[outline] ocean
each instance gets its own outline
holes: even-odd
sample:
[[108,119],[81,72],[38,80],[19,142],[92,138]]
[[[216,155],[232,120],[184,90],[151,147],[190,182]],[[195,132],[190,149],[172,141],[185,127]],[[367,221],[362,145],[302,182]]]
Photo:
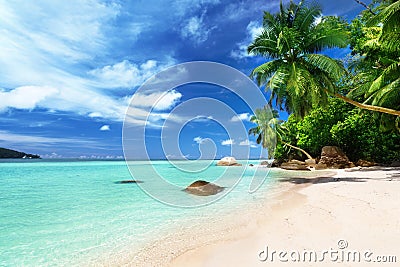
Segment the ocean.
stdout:
[[[9,162],[0,162],[0,266],[79,266],[96,263],[96,259],[118,257],[126,251],[134,252],[183,225],[194,226],[205,218],[211,220],[253,204],[267,195],[279,189],[277,180],[284,175],[282,171],[263,168],[237,167],[217,167],[214,162],[205,164],[201,162],[179,162],[174,165],[167,161],[141,162],[131,162],[131,169],[136,177],[132,178],[125,161],[64,161],[18,160]],[[207,180],[226,187],[222,199],[217,196],[192,196],[181,190],[197,179]],[[253,179],[258,179],[259,185],[264,178],[266,179],[257,191],[249,194],[249,185]],[[156,179],[155,172],[163,177],[170,186],[151,184]],[[141,179],[142,184],[118,184],[120,180]],[[224,175],[225,179],[214,179]],[[198,170],[193,166],[201,166]],[[258,163],[254,161],[247,163]]]

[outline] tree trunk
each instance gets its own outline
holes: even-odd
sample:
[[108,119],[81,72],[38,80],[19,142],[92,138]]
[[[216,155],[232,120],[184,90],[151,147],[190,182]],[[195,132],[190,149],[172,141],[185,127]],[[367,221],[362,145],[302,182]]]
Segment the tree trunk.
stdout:
[[372,11],[370,7],[366,4],[363,2],[359,0],[355,0],[356,2],[363,6],[368,10],[370,10],[368,11],[374,15],[376,15],[376,13]]
[[283,141],[281,141],[283,144],[293,148],[300,151],[306,155],[308,159],[313,159],[310,154],[309,154],[304,150],[298,147],[292,145]]
[[346,102],[358,107],[362,109],[370,110],[397,116],[400,116],[400,111],[395,110],[383,107],[370,105],[357,102],[349,98],[344,96],[337,93],[332,93],[325,89],[325,91],[329,94],[339,98],[345,101]]

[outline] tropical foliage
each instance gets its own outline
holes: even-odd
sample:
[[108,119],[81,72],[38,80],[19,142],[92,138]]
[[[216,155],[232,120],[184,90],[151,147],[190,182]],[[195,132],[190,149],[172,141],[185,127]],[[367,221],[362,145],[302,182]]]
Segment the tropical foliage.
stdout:
[[269,111],[269,108],[265,107],[262,109],[257,109],[255,112],[256,115],[252,116],[250,121],[257,124],[257,126],[249,130],[249,134],[257,135],[257,144],[262,144],[262,146],[268,150],[268,158],[270,159],[274,157],[276,145],[279,143],[283,145],[289,152],[291,148],[299,151],[311,159],[312,157],[304,150],[289,143],[292,141],[287,141],[290,136],[288,129],[281,124],[285,121],[279,120],[279,114],[277,110]]
[[[400,159],[400,133],[396,132],[390,132],[383,135],[379,128],[379,121],[375,120],[373,114],[368,112],[360,112],[355,108],[338,99],[331,99],[327,109],[316,108],[309,113],[304,119],[300,120],[293,115],[289,116],[288,121],[283,123],[283,127],[291,130],[291,144],[301,147],[309,152],[314,157],[319,157],[322,146],[331,145],[340,147],[352,161],[356,162],[357,160],[362,159],[383,163],[389,163]],[[278,144],[275,151],[275,159],[282,160],[290,158],[297,158],[301,159],[302,155],[293,151],[289,151],[279,144]]]
[[[259,55],[272,60],[261,65],[254,69],[252,74],[260,86],[266,83],[266,88],[271,90],[271,100],[275,99],[278,107],[284,107],[288,112],[293,113],[300,117],[304,117],[314,106],[327,104],[328,96],[325,89],[333,93],[335,89],[335,84],[343,75],[345,71],[342,65],[337,61],[324,55],[317,54],[326,48],[339,47],[345,47],[348,42],[344,23],[334,17],[322,17],[322,10],[320,6],[315,4],[308,7],[301,4],[297,5],[291,2],[288,7],[281,6],[280,13],[274,14],[265,11],[263,22],[263,31],[247,49],[250,54]],[[317,18],[321,20],[318,24]]]
[[[375,8],[376,15],[371,17],[370,12],[365,12],[358,18],[353,21],[351,25],[351,43],[354,62],[350,66],[354,74],[352,81],[354,86],[349,96],[353,98],[359,98],[366,104],[384,107],[397,110],[400,110],[400,45],[398,41],[400,37],[400,0],[390,4],[391,1],[385,1],[383,4]],[[380,118],[382,130],[389,130],[399,126],[400,117],[383,114],[375,114],[375,116]]]
[[258,125],[257,126],[249,130],[249,134],[252,134],[258,137],[256,140],[257,144],[261,144],[263,148],[267,149],[268,153],[268,159],[273,158],[277,139],[276,134],[276,128],[277,124],[275,120],[277,117],[277,112],[275,111],[271,112],[268,107],[263,107],[265,108],[255,110],[255,115],[251,117],[250,121]]
[[[275,105],[291,114],[286,122],[282,122],[276,117],[263,119],[256,114],[254,122],[272,126],[276,132],[277,145],[274,151],[274,157],[281,160],[296,157],[304,157],[299,148],[309,151],[312,156],[318,157],[322,147],[328,145],[340,146],[352,161],[363,159],[386,163],[400,159],[400,41],[400,1],[386,0],[374,0],[370,6],[362,3],[367,9],[349,24],[336,17],[324,17],[318,4],[305,5],[301,0],[298,5],[291,1],[287,6],[281,5],[278,14],[264,13],[263,24],[264,31],[248,46],[248,53],[267,58],[269,61],[255,68],[251,74],[260,86],[271,92],[270,104],[275,100]],[[340,61],[321,54],[327,48],[342,48],[350,44],[351,53],[347,58]],[[252,134],[261,133],[257,127],[250,130]]]
[[302,0],[298,5],[292,2],[287,6],[281,5],[279,13],[273,14],[265,11],[263,21],[263,32],[248,46],[248,53],[261,56],[271,60],[255,68],[252,74],[260,86],[265,85],[267,90],[271,90],[271,100],[275,99],[277,107],[284,108],[302,119],[314,106],[325,106],[328,101],[328,96],[332,95],[360,108],[396,115],[400,115],[400,111],[376,105],[378,101],[371,104],[360,103],[338,93],[337,85],[345,75],[346,71],[342,63],[325,55],[320,54],[324,49],[337,47],[342,48],[347,46],[349,34],[347,24],[338,17],[322,17],[322,9],[318,4],[304,5]]

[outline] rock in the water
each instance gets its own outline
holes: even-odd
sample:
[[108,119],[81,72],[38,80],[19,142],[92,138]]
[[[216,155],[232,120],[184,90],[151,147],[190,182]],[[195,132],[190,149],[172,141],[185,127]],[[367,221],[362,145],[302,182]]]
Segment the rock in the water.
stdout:
[[205,196],[214,195],[224,190],[224,187],[219,186],[215,184],[206,181],[200,180],[198,180],[189,185],[184,191],[185,191],[192,194],[200,196]]
[[278,163],[276,160],[263,160],[265,161],[261,161],[260,164],[262,166],[274,167],[278,167],[279,164]]
[[218,161],[216,165],[219,166],[242,166],[242,164],[237,163],[236,159],[233,157],[226,157],[222,158],[222,159]]
[[335,146],[326,146],[322,148],[321,157],[319,164],[326,164],[328,168],[337,168],[339,169],[352,167],[353,166],[352,162],[350,162],[348,158],[341,149]]
[[280,166],[280,168],[287,170],[293,170],[310,171],[310,169],[308,169],[305,163],[297,160],[291,160],[291,161],[284,163],[283,162]]
[[378,165],[374,162],[372,162],[365,160],[359,159],[356,163],[355,165],[357,166],[364,167],[372,167]]
[[125,184],[138,183],[142,183],[142,181],[134,180],[124,180],[115,182],[117,184]]

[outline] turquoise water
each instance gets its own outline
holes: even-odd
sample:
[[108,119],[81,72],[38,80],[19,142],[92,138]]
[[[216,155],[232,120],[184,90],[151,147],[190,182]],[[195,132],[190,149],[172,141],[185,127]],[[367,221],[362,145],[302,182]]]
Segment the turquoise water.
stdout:
[[[64,266],[83,265],[88,262],[94,262],[102,256],[116,257],[125,251],[134,251],[153,241],[178,225],[196,223],[197,218],[215,217],[217,213],[229,212],[264,195],[273,184],[274,177],[280,174],[274,171],[256,194],[248,194],[249,180],[255,175],[261,177],[266,175],[266,169],[258,170],[254,168],[230,167],[232,181],[224,180],[221,185],[231,189],[238,177],[242,177],[241,182],[225,197],[215,203],[198,208],[179,208],[166,205],[154,199],[142,191],[137,184],[115,184],[116,181],[132,179],[124,161],[80,161],[70,162],[20,161],[0,164],[0,266]],[[198,179],[212,180],[228,168],[211,165],[202,172],[183,172],[165,161],[155,162],[157,171],[167,177],[168,182],[182,186],[187,185]],[[152,165],[144,162],[133,162],[134,168],[139,173],[149,174],[142,185],[152,180],[150,169],[154,169]],[[187,197],[186,193],[175,188],[168,188],[162,193],[179,197]],[[188,168],[199,163],[187,163]],[[203,199],[208,197],[192,197],[196,199]]]

